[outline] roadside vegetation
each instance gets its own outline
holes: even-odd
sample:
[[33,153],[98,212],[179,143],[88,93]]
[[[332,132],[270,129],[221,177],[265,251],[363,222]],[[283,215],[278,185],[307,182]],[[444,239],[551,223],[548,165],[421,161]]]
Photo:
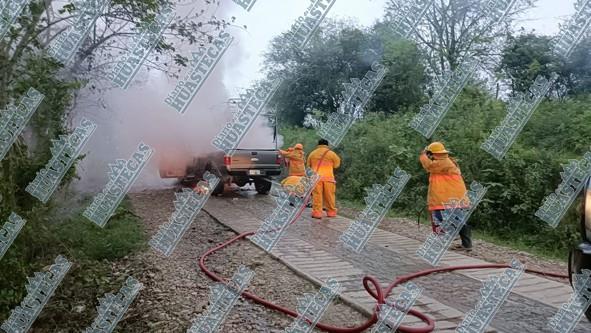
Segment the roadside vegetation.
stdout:
[[[308,154],[315,147],[319,137],[306,118],[311,116],[324,122],[330,113],[337,110],[343,85],[351,78],[362,78],[375,60],[382,61],[389,71],[365,108],[364,116],[355,123],[336,150],[343,160],[337,175],[337,197],[351,208],[363,209],[365,189],[376,183],[384,183],[398,166],[413,176],[390,212],[395,215],[427,221],[426,201],[428,178],[418,161],[419,152],[432,141],[442,141],[458,160],[467,186],[474,180],[488,187],[488,192],[470,219],[476,234],[490,241],[566,261],[568,249],[579,240],[579,198],[571,207],[557,228],[552,228],[534,215],[546,196],[553,192],[561,182],[562,165],[573,159],[580,160],[591,147],[591,111],[588,106],[591,101],[591,61],[586,54],[591,46],[591,38],[585,37],[568,60],[554,58],[551,54],[551,38],[527,33],[506,31],[507,42],[501,50],[482,52],[473,56],[484,61],[495,55],[498,60],[488,73],[470,81],[459,96],[429,141],[408,126],[410,121],[428,101],[438,74],[444,68],[454,68],[458,65],[444,53],[435,64],[427,46],[401,39],[387,32],[381,22],[367,29],[358,28],[353,23],[328,21],[308,50],[290,53],[275,43],[267,54],[267,62],[275,67],[285,63],[284,72],[293,78],[278,91],[274,106],[282,125],[281,132],[286,146],[300,141]],[[499,161],[479,147],[506,115],[507,98],[527,91],[538,75],[549,77],[553,72],[558,74],[558,80],[531,118],[503,160]],[[474,39],[475,43],[488,44],[489,39]]]
[[34,272],[40,271],[52,264],[58,254],[66,257],[73,265],[36,322],[35,327],[49,329],[59,327],[59,323],[75,319],[82,327],[90,325],[94,319],[87,316],[97,315],[95,311],[81,311],[98,305],[97,298],[108,292],[116,292],[121,286],[126,277],[112,273],[111,262],[147,248],[146,236],[140,219],[131,212],[129,202],[125,200],[103,230],[80,215],[90,200],[80,203],[71,203],[66,207],[55,206],[50,209],[40,209],[32,213],[8,252],[2,259],[2,269],[0,273],[0,321],[6,320],[14,306],[20,303],[27,293],[25,286],[28,277]]
[[[111,269],[114,261],[146,248],[145,233],[139,220],[130,210],[130,206],[125,199],[106,226],[101,229],[80,215],[90,202],[91,198],[82,199],[83,194],[68,192],[69,186],[77,176],[77,160],[67,172],[48,203],[44,204],[24,190],[51,158],[52,139],[72,133],[71,121],[76,115],[76,102],[83,90],[85,94],[96,93],[97,105],[102,98],[100,94],[113,87],[104,79],[112,68],[113,60],[132,45],[131,40],[140,33],[139,28],[152,21],[161,7],[171,2],[164,0],[122,0],[111,3],[99,17],[95,26],[84,40],[71,62],[66,67],[49,57],[46,52],[51,42],[59,39],[75,21],[79,14],[76,10],[80,3],[69,1],[57,4],[52,1],[33,0],[27,2],[21,14],[0,41],[0,113],[4,113],[7,105],[12,102],[16,104],[29,88],[34,88],[45,96],[23,131],[0,163],[0,226],[5,223],[12,211],[28,221],[0,261],[0,322],[8,318],[10,311],[24,299],[27,278],[51,265],[59,253],[73,262],[73,266],[33,325],[45,332],[54,330],[60,322],[73,320],[82,328],[92,324],[92,318],[74,318],[84,315],[96,316],[96,311],[83,311],[82,305],[72,307],[72,304],[83,304],[93,309],[105,292],[116,292],[126,278],[125,274],[111,275]],[[147,59],[152,68],[174,77],[189,59],[180,53],[179,44],[207,43],[214,32],[230,24],[214,17],[206,18],[211,1],[199,1],[194,4],[202,9],[175,19]]]

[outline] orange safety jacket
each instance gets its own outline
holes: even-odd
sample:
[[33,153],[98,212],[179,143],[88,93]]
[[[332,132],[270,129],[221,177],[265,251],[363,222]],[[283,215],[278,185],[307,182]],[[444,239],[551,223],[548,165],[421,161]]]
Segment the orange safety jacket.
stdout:
[[284,157],[289,158],[289,176],[305,176],[304,151],[299,149],[295,149],[291,151],[280,150],[280,152]]
[[426,154],[421,154],[419,159],[424,169],[429,173],[428,204],[429,211],[436,210],[445,209],[444,203],[450,203],[451,199],[461,200],[460,208],[469,208],[469,201],[465,184],[462,177],[460,169],[456,162],[449,158],[447,154],[441,154],[441,156],[434,155],[434,160],[429,159]]
[[319,174],[320,178],[319,181],[336,182],[333,173],[333,169],[339,168],[341,162],[340,158],[337,154],[330,150],[327,145],[319,145],[316,149],[309,154],[307,161],[307,166]]

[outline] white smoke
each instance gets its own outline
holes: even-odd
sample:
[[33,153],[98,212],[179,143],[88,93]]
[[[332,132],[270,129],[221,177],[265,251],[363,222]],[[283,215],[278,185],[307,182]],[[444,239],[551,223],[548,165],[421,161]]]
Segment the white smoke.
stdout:
[[[205,82],[184,114],[180,114],[163,103],[166,97],[175,87],[177,80],[167,78],[162,72],[147,71],[144,65],[135,80],[145,82],[130,86],[126,91],[116,88],[104,94],[104,109],[96,102],[97,96],[87,91],[82,91],[79,104],[74,110],[73,126],[77,126],[81,118],[85,117],[97,123],[97,129],[85,147],[86,157],[79,163],[78,174],[81,179],[73,183],[76,189],[85,192],[96,192],[101,190],[108,181],[108,164],[114,163],[116,159],[129,159],[141,141],[153,148],[155,152],[149,163],[135,182],[132,190],[169,186],[174,180],[160,178],[159,167],[161,163],[169,168],[183,169],[194,157],[217,151],[211,144],[211,140],[232,117],[229,98],[237,98],[240,90],[232,86],[232,78],[225,75],[229,69],[234,69],[242,60],[248,35],[243,30],[233,27],[226,29],[235,39]],[[275,148],[272,138],[273,129],[268,126],[265,117],[259,117],[239,147],[249,148]],[[229,1],[229,5],[221,5],[215,13],[216,17],[229,17],[232,11],[243,10]],[[190,58],[191,51],[198,46],[193,45],[182,50],[183,54]],[[191,9],[187,7],[177,8],[178,14]],[[229,70],[234,76],[236,71]]]

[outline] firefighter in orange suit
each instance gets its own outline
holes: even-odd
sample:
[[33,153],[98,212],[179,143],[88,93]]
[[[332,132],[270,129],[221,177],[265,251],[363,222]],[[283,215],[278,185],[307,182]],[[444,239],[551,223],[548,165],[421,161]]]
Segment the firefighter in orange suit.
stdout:
[[333,169],[339,168],[341,160],[337,154],[330,150],[328,140],[322,139],[318,141],[318,147],[310,153],[307,159],[307,166],[319,175],[320,178],[312,193],[313,204],[312,205],[312,218],[322,219],[323,204],[327,211],[327,217],[335,217],[337,214],[335,194],[336,187],[336,183],[333,172]]
[[298,143],[293,148],[289,148],[287,151],[281,150],[279,151],[284,157],[289,159],[289,176],[305,176],[304,153],[304,148],[302,144]]
[[[454,199],[460,200],[459,205],[460,208],[469,208],[470,203],[467,194],[467,190],[459,167],[456,161],[450,157],[448,152],[442,143],[438,142],[433,142],[423,150],[419,158],[423,167],[429,174],[428,203],[428,209],[431,214],[432,227],[434,233],[442,233],[440,225],[443,221],[443,211],[447,208],[443,205]],[[462,245],[454,248],[469,251],[472,251],[472,246],[470,226],[466,223],[459,232]]]

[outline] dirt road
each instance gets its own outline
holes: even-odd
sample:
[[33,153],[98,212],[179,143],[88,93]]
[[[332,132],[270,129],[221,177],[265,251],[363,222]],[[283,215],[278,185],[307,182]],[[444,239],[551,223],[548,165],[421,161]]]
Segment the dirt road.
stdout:
[[[164,258],[148,247],[144,252],[121,262],[113,269],[121,274],[132,274],[142,282],[145,286],[116,330],[120,332],[185,332],[191,325],[191,321],[204,311],[208,305],[209,287],[213,282],[201,272],[197,264],[199,256],[209,248],[235,235],[231,230],[212,219],[201,211],[170,258]],[[211,256],[208,262],[215,272],[230,278],[239,265],[244,264],[256,272],[250,287],[252,291],[277,303],[292,308],[296,306],[297,298],[307,293],[316,293],[319,287],[296,275],[286,267],[249,242],[244,240],[238,244]],[[245,332],[280,332],[291,324],[293,318],[265,308],[251,302],[241,300],[237,303],[219,331],[232,333]],[[130,194],[134,210],[143,220],[150,236],[156,232],[159,225],[167,221],[173,211],[174,190],[164,190]],[[362,314],[337,301],[325,313],[322,321],[341,326],[350,326],[366,320]]]

